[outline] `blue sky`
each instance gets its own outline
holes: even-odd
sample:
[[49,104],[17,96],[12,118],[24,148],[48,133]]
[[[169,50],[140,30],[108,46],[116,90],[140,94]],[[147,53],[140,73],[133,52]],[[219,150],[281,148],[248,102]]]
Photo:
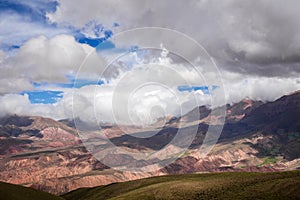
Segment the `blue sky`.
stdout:
[[52,104],[63,98],[63,91],[44,90],[38,89],[41,88],[49,87],[64,88],[80,88],[84,86],[91,85],[100,85],[104,83],[102,80],[93,80],[77,79],[76,81],[74,77],[68,77],[69,81],[69,83],[38,83],[34,82],[32,83],[35,88],[35,90],[31,91],[24,91],[21,93],[22,95],[27,94],[31,103],[34,104]]
[[[77,29],[69,25],[67,26],[59,26],[54,23],[49,23],[46,17],[46,12],[54,12],[58,3],[55,1],[33,0],[29,1],[13,0],[0,0],[0,48],[8,53],[13,50],[20,47],[25,42],[29,39],[40,35],[44,35],[48,37],[52,37],[59,34],[71,34],[80,43],[84,43],[96,48],[99,44],[104,42],[113,35],[112,30],[107,29],[100,24],[93,22],[91,22],[81,29]],[[61,91],[41,90],[39,89],[50,85],[63,88],[73,88],[71,87],[79,88],[88,85],[102,84],[102,81],[94,80],[77,80],[74,86],[75,81],[74,78],[68,77],[70,83],[32,83],[34,90],[32,91],[24,91],[20,94],[28,94],[30,102],[34,104],[42,103],[43,104],[51,104],[56,102],[63,97],[63,92]],[[106,49],[115,48],[114,44],[110,42],[104,43],[99,50]],[[86,28],[91,25],[93,34],[92,37],[88,37],[86,33]],[[11,27],[16,27],[17,34],[11,34]],[[114,23],[113,27],[119,26],[119,23]],[[6,27],[8,23],[10,27]]]
[[[33,0],[29,1],[13,0],[0,0],[0,48],[8,53],[12,52],[20,47],[25,42],[31,38],[43,35],[50,38],[60,34],[66,34],[73,35],[77,42],[85,44],[97,49],[97,51],[117,48],[113,45],[115,44],[108,40],[113,34],[113,29],[121,25],[115,21],[110,28],[107,28],[93,20],[84,25],[82,28],[76,28],[69,24],[67,25],[58,25],[55,23],[50,23],[45,14],[55,12],[58,4],[56,1]],[[69,83],[41,83],[33,82],[32,84],[34,88],[31,92],[27,90],[20,93],[23,95],[27,94],[31,103],[34,104],[53,104],[63,97],[63,91],[58,88],[78,88],[89,85],[103,84],[103,81],[93,80],[77,80],[74,86],[75,81],[73,77],[68,77]],[[208,86],[179,86],[178,90],[183,92],[186,91],[190,92],[200,90],[205,94],[209,94]],[[55,91],[49,90],[43,90],[48,86],[54,86],[59,89]],[[128,51],[136,51],[138,47],[134,46]]]
[[63,91],[58,91],[44,90],[42,91],[24,91],[21,93],[22,95],[27,94],[29,99],[32,104],[53,104],[57,102],[57,101],[63,97]]
[[[88,44],[93,47],[97,46],[102,42],[111,37],[113,33],[112,28],[119,26],[119,25],[116,21],[110,28],[106,28],[99,24],[93,21],[90,22],[80,29],[76,28],[71,25],[58,25],[55,23],[50,23],[45,14],[55,12],[58,3],[55,1],[33,0],[28,1],[14,0],[0,0],[0,48],[7,51],[21,46],[24,42],[33,37],[36,37],[40,35],[44,35],[48,37],[52,37],[59,34],[70,34],[74,36],[78,42]],[[93,34],[86,35],[86,29],[92,28]]]
[[214,90],[218,88],[218,86],[214,86],[216,85],[210,87],[208,86],[194,86],[184,85],[180,85],[182,86],[178,86],[178,90],[183,92],[186,91],[190,92],[195,91],[199,91],[199,90],[203,92],[203,94],[211,94]]
[[[132,29],[146,27],[162,27],[180,32],[202,45],[216,62],[221,73],[222,81],[215,81],[216,74],[212,73],[210,69],[206,70],[205,59],[201,77],[211,80],[210,85],[202,85],[202,79],[195,76],[192,72],[178,71],[185,78],[192,81],[181,82],[170,74],[159,77],[162,81],[170,79],[169,87],[176,88],[177,96],[182,97],[182,103],[188,102],[193,95],[186,95],[196,93],[197,98],[207,100],[217,85],[223,90],[222,82],[226,89],[226,97],[229,103],[237,102],[247,97],[257,100],[271,101],[283,95],[299,89],[299,58],[300,41],[299,32],[300,28],[299,11],[300,1],[293,0],[290,5],[278,0],[273,3],[266,1],[260,1],[255,4],[240,0],[220,1],[216,0],[206,1],[192,0],[186,3],[181,0],[172,0],[156,1],[146,0],[144,4],[137,0],[116,1],[108,0],[92,0],[85,2],[78,0],[0,0],[0,103],[7,106],[0,106],[0,113],[14,113],[17,107],[20,114],[45,116],[57,118],[69,117],[70,110],[67,104],[73,93],[77,91],[83,106],[88,107],[93,104],[92,99],[93,88],[88,85],[104,84],[99,87],[99,100],[102,114],[109,120],[110,104],[110,96],[120,77],[130,71],[136,74],[133,78],[125,81],[123,85],[129,85],[133,87],[140,82],[147,81],[150,75],[145,74],[143,70],[135,71],[135,61],[148,61],[150,56],[145,52],[141,51],[143,40],[164,43],[156,34],[152,38],[148,34],[135,35],[123,41],[110,39],[113,35]],[[106,62],[128,51],[134,55],[124,58],[126,66],[116,65],[114,69],[110,70],[104,83],[95,79],[99,71],[106,67]],[[93,57],[87,69],[81,71],[86,79],[78,80],[73,91],[69,88],[74,87],[74,78],[67,75],[75,75],[85,58],[94,48],[101,55]],[[171,46],[165,45],[172,52],[172,45],[180,45],[175,48],[183,51],[189,55],[185,57],[192,59],[197,56],[192,48],[171,37],[166,38],[174,42]],[[160,93],[156,93],[160,103],[168,105],[172,103],[167,94],[162,95],[163,91],[159,89]],[[149,106],[157,100],[145,99],[141,93],[141,98],[136,100],[137,107],[141,99]],[[141,106],[138,110],[147,114],[146,106]],[[86,113],[86,120],[90,118],[90,113]],[[174,60],[174,66],[181,63]],[[153,77],[160,72],[154,71]],[[125,86],[122,90],[129,92]],[[214,92],[214,96],[220,93]],[[268,12],[264,11],[267,6]]]
[[42,34],[50,37],[62,33],[68,33],[72,31],[64,27],[58,28],[56,24],[51,24],[47,22],[46,16],[46,12],[53,12],[56,10],[57,2],[53,1],[33,0],[29,1],[13,0],[0,0],[0,7],[0,45],[1,49],[8,50],[19,47],[26,41],[32,37]]

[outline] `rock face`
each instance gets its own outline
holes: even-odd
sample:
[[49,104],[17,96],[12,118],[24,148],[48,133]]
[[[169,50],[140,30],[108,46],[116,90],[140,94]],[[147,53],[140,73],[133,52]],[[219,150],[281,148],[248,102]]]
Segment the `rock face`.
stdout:
[[289,95],[284,96],[273,102],[269,102],[260,106],[256,109],[253,110],[246,116],[241,120],[242,123],[246,123],[252,126],[265,131],[273,132],[277,132],[278,130],[282,130],[286,132],[295,132],[300,131],[300,91]]
[[105,185],[113,182],[117,182],[137,179],[157,175],[164,174],[159,172],[153,173],[135,174],[137,173],[123,173],[110,169],[98,161],[87,152],[83,146],[76,146],[62,149],[57,149],[54,151],[48,151],[30,154],[31,155],[21,154],[7,158],[3,160],[2,159],[0,180],[11,183],[24,185],[55,194],[61,194],[82,187],[91,187],[101,185]]
[[193,149],[189,150],[187,154],[165,168],[163,171],[169,174],[179,174],[199,172],[210,172],[233,171],[277,171],[286,166],[287,165],[274,163],[267,165],[263,165],[263,159],[258,157],[257,158],[258,150],[252,147],[259,142],[264,136],[253,135],[252,137],[246,138],[236,140],[230,143],[220,143],[215,146],[208,156],[202,158],[198,149],[194,150]]
[[249,99],[245,99],[240,102],[232,105],[227,105],[226,120],[230,123],[238,122],[239,121],[247,115],[253,110],[257,108],[263,104],[263,102],[259,101],[253,101]]
[[38,150],[48,149],[52,147],[63,147],[67,146],[74,145],[81,143],[77,135],[77,131],[73,128],[69,127],[64,124],[48,118],[37,117],[21,116],[15,116],[8,116],[0,119],[0,137],[1,135],[0,144],[0,156],[25,152],[30,152]]
[[[210,116],[211,111],[204,106],[193,110],[182,117],[174,118],[169,117],[164,127],[159,131],[153,127],[140,133],[136,127],[125,127],[105,126],[100,132],[107,135],[114,144],[136,151],[157,150],[169,143],[175,136],[179,128],[179,121],[182,126],[182,135],[178,142],[168,148],[160,155],[152,158],[161,161],[164,153],[168,154],[174,150],[178,151],[183,147],[179,144],[189,138],[190,131],[197,126],[198,132],[189,149],[178,159],[167,167],[151,166],[152,172],[146,173],[137,173],[117,171],[109,168],[96,159],[89,153],[81,142],[70,120],[58,122],[48,118],[24,116],[8,116],[0,119],[0,181],[23,185],[39,189],[56,194],[61,194],[82,187],[92,187],[111,183],[167,174],[198,173],[228,171],[272,171],[300,169],[300,112],[300,93],[296,92],[272,102],[265,103],[252,101],[248,99],[233,105],[227,105],[226,123],[219,141],[206,157],[202,157],[198,148],[202,143],[208,127],[207,123],[212,118],[216,119],[216,126],[218,116]],[[127,162],[121,155],[117,154],[113,157],[104,157],[113,162]],[[134,136],[149,134],[149,131],[159,132],[150,138],[138,138]],[[90,135],[96,137],[90,139],[97,141],[98,131],[91,130]],[[133,133],[127,136],[122,129]],[[198,120],[194,121],[194,116],[201,116]],[[105,145],[105,143],[97,143],[97,145]]]
[[[1,134],[0,145],[0,180],[6,182],[23,185],[46,191],[55,194],[60,194],[82,187],[90,187],[108,184],[114,182],[125,181],[163,174],[162,172],[144,173],[124,173],[112,170],[95,159],[85,148],[81,143],[77,135],[77,131],[73,128],[51,119],[39,117],[19,116],[8,116],[0,119],[0,128]],[[111,132],[116,132],[115,135],[122,135],[118,128],[112,127],[111,130],[103,129],[107,134]]]

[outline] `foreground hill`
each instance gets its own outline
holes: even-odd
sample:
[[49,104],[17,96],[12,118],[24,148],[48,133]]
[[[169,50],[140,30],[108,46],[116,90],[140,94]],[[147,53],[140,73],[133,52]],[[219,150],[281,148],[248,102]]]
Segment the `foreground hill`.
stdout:
[[0,182],[0,200],[63,200],[63,198],[55,196],[45,192],[40,191],[30,188],[23,187],[18,185],[16,185]]
[[90,200],[113,199],[200,199],[300,199],[300,171],[291,171],[287,172],[256,173],[244,172],[209,173],[205,174],[172,175],[148,178],[139,180],[119,183],[113,183],[108,185],[91,188],[81,188],[63,195],[60,197],[34,189],[16,185],[0,182],[0,200]]
[[82,188],[63,195],[66,200],[89,200],[112,199],[289,199],[300,199],[300,171],[291,171],[289,172],[255,173],[242,172],[242,173],[235,172],[202,174],[178,175],[156,177],[121,183],[117,183],[93,188]]

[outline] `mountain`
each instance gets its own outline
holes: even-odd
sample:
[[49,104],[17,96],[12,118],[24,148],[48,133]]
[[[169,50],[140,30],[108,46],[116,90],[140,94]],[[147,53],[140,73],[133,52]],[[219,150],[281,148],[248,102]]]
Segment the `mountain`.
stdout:
[[22,152],[29,152],[37,150],[46,149],[50,149],[54,147],[61,147],[78,144],[80,143],[76,130],[62,123],[56,121],[52,119],[40,117],[32,116],[20,116],[15,115],[11,116],[6,116],[0,119],[0,156],[5,155],[14,154]]
[[62,196],[67,200],[90,200],[113,199],[178,199],[182,200],[189,199],[271,199],[299,199],[300,195],[299,191],[300,187],[300,171],[290,171],[292,172],[268,173],[222,173],[200,174],[179,175],[156,177],[121,183],[117,183],[93,188],[83,188],[73,191]]
[[243,118],[251,112],[260,106],[264,104],[262,101],[254,101],[250,99],[245,99],[237,103],[230,105],[228,103],[227,108],[226,117],[226,121],[230,123],[239,121],[239,120]]
[[[206,158],[200,158],[199,153],[192,149],[182,157],[164,169],[169,173],[188,173],[200,171],[239,171],[243,170],[254,171],[272,171],[292,169],[300,169],[300,120],[300,92],[296,92],[282,97],[273,102],[262,103],[262,102],[252,102],[249,104],[249,100],[246,101],[247,107],[244,101],[227,107],[230,111],[226,118],[226,122],[218,142]],[[234,113],[243,117],[234,118],[240,120],[232,120],[232,109],[235,109]],[[198,140],[196,143],[201,143],[204,137],[198,134]],[[203,126],[199,131],[203,130]]]
[[[84,187],[108,184],[112,182],[123,181],[142,178],[161,174],[146,174],[142,175],[138,174],[122,173],[108,168],[93,157],[86,149],[79,139],[76,129],[65,124],[52,119],[34,116],[20,116],[15,115],[11,116],[6,116],[0,119],[0,130],[1,134],[0,141],[0,181],[26,186],[56,194],[64,193],[77,188]],[[117,132],[115,127],[110,130],[104,130],[107,131]]]
[[[168,117],[168,123],[161,127],[152,126],[146,130],[141,130],[136,127],[118,127],[114,125],[104,126],[100,131],[93,128],[87,131],[90,136],[89,140],[99,148],[105,147],[106,142],[101,145],[99,135],[106,134],[115,145],[124,147],[133,151],[140,150],[157,150],[166,145],[181,131],[181,135],[175,140],[174,144],[168,147],[164,153],[182,149],[182,143],[189,139],[192,131],[197,130],[196,136],[188,150],[178,159],[170,165],[162,168],[158,166],[148,173],[136,173],[116,171],[106,166],[92,156],[82,143],[72,120],[57,121],[47,118],[35,116],[7,116],[0,118],[0,181],[26,186],[49,192],[53,194],[62,194],[83,187],[91,187],[161,175],[212,172],[268,172],[300,169],[300,141],[299,110],[300,92],[281,97],[273,102],[253,101],[249,99],[230,105],[226,105],[227,113],[224,128],[218,142],[207,156],[202,158],[198,148],[202,143],[207,131],[209,120],[214,120],[213,126],[218,126],[218,116],[212,116],[210,109],[204,106],[195,109],[180,117]],[[119,164],[140,162],[145,163],[143,159],[139,160],[133,157],[123,157],[119,153],[105,159],[109,161],[119,162]],[[144,138],[139,136],[151,135],[156,134],[149,138]],[[163,162],[162,157],[154,158]],[[194,118],[200,116],[199,120]],[[131,134],[126,134],[127,130]]]
[[296,132],[300,130],[300,92],[298,92],[290,95],[286,95],[273,102],[269,102],[260,106],[256,109],[253,110],[244,117],[241,121],[242,122],[254,127],[259,130],[263,130],[265,132],[276,132],[280,131],[287,132]]

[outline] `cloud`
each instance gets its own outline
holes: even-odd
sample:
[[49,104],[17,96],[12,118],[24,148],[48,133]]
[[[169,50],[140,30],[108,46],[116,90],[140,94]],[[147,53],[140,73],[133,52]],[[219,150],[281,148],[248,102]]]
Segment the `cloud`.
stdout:
[[58,27],[54,24],[48,23],[46,16],[45,17],[46,12],[54,12],[56,7],[57,2],[49,0],[45,1],[40,0],[26,1],[14,0],[9,1],[5,1],[0,4],[0,48],[4,49],[9,50],[13,48],[17,48],[30,38],[39,36],[40,35],[44,35],[48,37],[52,37],[59,34],[67,34],[73,31],[66,27]]
[[23,95],[17,94],[5,94],[7,95],[0,96],[0,105],[1,103],[0,112],[0,116],[4,116],[8,114],[28,115],[31,116],[40,116],[49,117],[55,119],[59,119],[66,116],[63,108],[62,103],[56,104],[31,104],[29,100],[29,98],[27,94]]
[[[85,85],[79,88],[55,88],[59,90],[63,89],[63,97],[53,104],[32,104],[29,99],[29,95],[7,94],[0,98],[1,107],[0,110],[1,115],[10,114],[39,115],[56,119],[73,118],[79,118],[83,121],[94,125],[97,121],[101,123],[133,124],[138,125],[144,125],[156,122],[156,120],[165,116],[179,116],[200,105],[211,105],[211,95],[200,93],[196,91],[182,91],[178,89],[178,85],[193,85],[198,84],[202,85],[206,82],[201,81],[201,76],[194,72],[183,63],[166,63],[166,61],[159,60],[151,64],[135,63],[130,70],[123,70],[119,71],[118,75],[101,85]],[[256,77],[251,75],[245,76],[238,73],[228,72],[222,72],[226,97],[226,102],[221,102],[219,106],[225,103],[234,103],[246,98],[257,100],[272,101],[282,96],[282,91],[289,93],[299,89],[300,83],[300,78]],[[220,88],[216,88],[212,93],[218,93]]]
[[[256,75],[267,76],[280,76],[299,75],[300,49],[300,21],[298,20],[300,17],[298,10],[300,2],[296,0],[291,0],[284,2],[277,0],[259,0],[254,3],[246,1],[230,0],[219,1],[193,0],[186,2],[180,0],[154,1],[142,1],[137,0],[121,1],[98,1],[88,0],[83,6],[77,6],[79,2],[72,0],[60,0],[55,12],[46,14],[50,21],[64,24],[67,23],[80,27],[92,20],[96,20],[105,25],[109,26],[115,22],[120,23],[119,31],[140,27],[154,26],[170,28],[183,32],[194,38],[200,43],[204,45],[211,55],[213,55],[221,67],[227,70],[236,71],[246,74],[249,73]],[[274,73],[265,73],[271,71]],[[261,70],[262,66],[265,70]]]
[[42,82],[51,83],[59,82],[64,83],[69,83],[67,76],[76,75],[77,71],[87,55],[91,53],[89,62],[85,63],[85,72],[88,73],[94,72],[104,66],[105,62],[102,57],[96,54],[93,48],[85,44],[81,44],[75,41],[74,37],[69,35],[59,35],[49,39],[44,36],[40,36],[29,40],[16,51],[14,55],[8,56],[2,56],[3,58],[0,64],[1,74],[0,73],[1,81],[0,93],[11,92],[19,92],[25,90],[33,89],[32,82],[44,83]]
[[21,92],[24,90],[32,90],[33,88],[32,83],[31,85],[30,80],[24,78],[20,78],[14,77],[16,78],[9,77],[11,78],[1,78],[0,81],[0,94],[3,94],[13,92]]
[[[178,116],[185,113],[198,106],[196,98],[203,104],[209,104],[210,96],[204,96],[197,94],[186,92],[180,92],[176,86],[184,84],[206,84],[201,80],[201,76],[191,67],[187,67],[184,63],[173,63],[169,61],[159,59],[146,65],[142,62],[136,62],[130,63],[130,68],[120,69],[117,75],[107,80],[105,84],[94,86],[96,85],[85,86],[73,91],[73,108],[74,115],[84,121],[91,122],[95,121],[122,124],[133,124],[138,125],[152,123],[157,119],[164,116]],[[115,63],[121,63],[123,67],[127,60],[121,58]],[[115,65],[109,66],[115,69]]]
[[[212,96],[194,91],[180,91],[177,86],[187,82],[190,84],[196,83],[201,84],[199,77],[190,77],[188,68],[182,68],[181,64],[173,64],[175,63],[166,66],[158,65],[149,65],[143,66],[143,71],[138,64],[130,70],[121,72],[118,77],[106,84],[85,86],[74,91],[73,106],[68,106],[74,108],[68,112],[74,112],[75,116],[86,122],[103,122],[122,124],[131,124],[142,125],[154,123],[157,119],[167,116],[179,116],[189,111],[198,106],[203,105],[211,106],[211,96],[217,97],[220,88],[216,88],[213,92]],[[238,73],[224,72],[223,75],[226,98],[226,102],[221,102],[218,106],[224,105],[226,103],[235,103],[247,98],[255,100],[269,101],[273,101],[285,94],[298,90],[300,87],[300,78],[294,78],[262,77],[245,76]],[[71,98],[69,93],[66,98]],[[172,78],[167,78],[171,74]],[[70,101],[65,99],[65,103]]]
[[[217,62],[224,83],[227,103],[237,102],[247,97],[252,99],[270,101],[290,92],[300,89],[300,58],[300,18],[298,1],[260,0],[253,2],[230,0],[219,1],[195,0],[186,1],[176,0],[154,1],[141,1],[137,0],[117,1],[104,0],[100,1],[88,0],[83,4],[78,0],[41,1],[37,0],[24,2],[11,0],[6,8],[0,7],[0,48],[5,50],[0,52],[0,114],[11,114],[39,115],[58,119],[78,117],[87,122],[94,122],[98,119],[103,122],[139,123],[150,123],[165,115],[179,115],[193,109],[198,101],[202,105],[210,104],[210,96],[199,92],[179,91],[178,85],[205,86],[219,85],[214,82],[216,75],[208,58],[196,62],[203,68],[199,76],[181,56],[190,60],[197,59],[199,52],[195,52],[196,47],[183,40],[176,40],[176,33],[167,34],[151,31],[134,34],[130,32],[110,42],[96,50],[89,45],[76,41],[76,34],[71,30],[78,30],[84,36],[80,41],[100,42],[99,37],[107,37],[104,30],[110,29],[117,22],[121,25],[114,29],[116,35],[123,30],[148,26],[155,26],[168,28],[183,32],[195,39],[207,49]],[[175,61],[171,64],[166,57],[146,66],[139,56],[148,53],[142,51],[130,54],[120,62],[115,62],[106,68],[106,64],[118,55],[126,53],[131,45],[141,44],[160,47],[162,37],[166,39],[166,48],[174,48],[185,55],[169,55]],[[63,97],[53,104],[32,104],[28,95],[15,94],[25,90],[40,90],[63,91]],[[63,86],[70,84],[70,77],[85,80],[92,85],[83,84],[73,90]],[[160,51],[148,55],[153,57],[160,56]],[[95,85],[100,77],[104,84]],[[6,50],[14,46],[18,47],[13,51]],[[217,96],[222,88],[217,88],[215,92]]]
[[298,77],[289,78],[279,77],[264,77],[248,75],[249,76],[242,75],[238,73],[230,72],[223,72],[223,76],[226,98],[227,103],[233,103],[241,101],[243,99],[247,98],[255,100],[269,101],[273,101],[282,96],[293,92],[300,89],[300,78]]

